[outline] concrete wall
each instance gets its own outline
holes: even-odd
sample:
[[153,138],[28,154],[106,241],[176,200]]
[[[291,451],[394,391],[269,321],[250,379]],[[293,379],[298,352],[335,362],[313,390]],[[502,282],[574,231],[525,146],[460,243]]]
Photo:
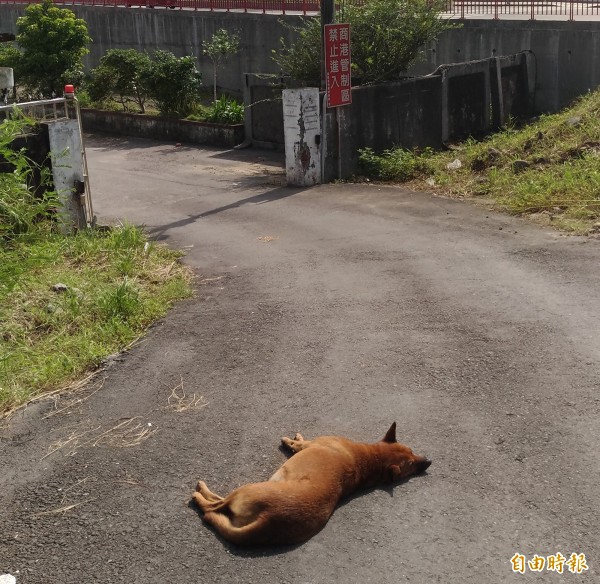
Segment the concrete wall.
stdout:
[[104,132],[114,134],[178,142],[184,142],[233,148],[244,141],[244,128],[242,124],[230,125],[216,124],[128,113],[103,111],[85,108],[81,110],[82,124],[85,131],[96,132]]
[[[553,112],[566,105],[574,98],[600,85],[600,22],[477,20],[467,20],[462,23],[462,28],[444,32],[438,41],[427,47],[425,61],[411,70],[410,74],[419,75],[431,73],[441,64],[455,63],[517,53],[521,51],[532,51],[537,63],[535,107],[537,112]],[[201,44],[219,28],[240,32],[242,51],[224,69],[220,83],[222,88],[242,94],[242,73],[278,73],[271,52],[279,48],[279,37],[290,38],[290,31],[279,22],[298,23],[299,17],[289,16],[234,13],[216,13],[136,8],[69,6],[79,17],[86,19],[94,42],[86,64],[93,67],[109,48],[169,49],[179,56],[190,54],[197,56],[207,87],[211,82],[210,62],[202,55]],[[15,32],[15,19],[25,11],[22,6],[0,5],[0,20],[2,32]]]
[[600,22],[535,21],[481,20],[464,20],[461,29],[447,31],[440,36],[439,40],[427,47],[425,61],[412,69],[411,74],[428,74],[442,64],[466,61],[527,51],[532,51],[535,83],[535,100],[534,107],[536,112],[554,112],[569,104],[574,98],[600,86]]
[[[225,66],[219,83],[224,89],[242,94],[242,73],[278,73],[271,57],[273,50],[279,49],[279,37],[290,38],[290,32],[281,22],[298,23],[300,17],[262,14],[196,12],[185,10],[153,10],[142,8],[113,8],[97,6],[68,6],[81,18],[85,18],[94,42],[85,65],[92,68],[107,50],[112,48],[167,49],[179,56],[194,55],[198,57],[205,84],[210,87],[212,76],[211,64],[202,54],[202,41],[210,38],[218,28],[239,32],[241,39],[241,53]],[[572,99],[600,85],[600,22],[577,22],[534,20],[467,20],[462,23],[462,28],[443,33],[438,41],[426,47],[424,61],[409,72],[414,75],[424,75],[432,72],[440,65],[514,54],[520,51],[532,51],[537,64],[535,104],[536,112],[553,112],[568,104]],[[0,20],[2,32],[15,32],[15,20],[23,13],[24,7],[0,5]]]
[[[220,87],[231,93],[242,94],[242,77],[245,72],[277,73],[278,69],[272,59],[272,51],[279,49],[281,36],[290,40],[290,30],[281,25],[281,15],[232,13],[134,8],[79,6],[65,6],[87,22],[90,35],[94,39],[85,62],[87,68],[95,67],[102,56],[111,48],[132,48],[149,51],[160,49],[172,51],[177,56],[193,55],[197,57],[204,84],[208,88],[212,87],[212,64],[202,53],[202,42],[210,39],[219,27],[240,35],[240,53],[223,66],[218,81]],[[16,19],[23,14],[25,7],[0,4],[0,27],[3,32],[16,32]],[[286,15],[285,20],[289,23],[299,23],[300,17]]]
[[326,160],[324,176],[327,181],[350,176],[358,171],[358,150],[368,147],[378,152],[398,146],[410,149],[427,147],[438,148],[445,143],[469,136],[482,135],[505,122],[506,117],[517,111],[527,111],[529,99],[527,76],[528,60],[524,54],[481,60],[439,67],[433,75],[390,83],[355,88],[352,92],[353,104],[327,112]]

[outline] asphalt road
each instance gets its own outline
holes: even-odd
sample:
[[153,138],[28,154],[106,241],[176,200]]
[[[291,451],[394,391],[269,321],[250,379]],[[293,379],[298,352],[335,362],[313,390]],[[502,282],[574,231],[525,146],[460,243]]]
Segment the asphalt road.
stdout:
[[[599,574],[600,412],[600,241],[561,235],[480,207],[398,188],[339,184],[302,190],[283,187],[279,157],[251,150],[235,153],[133,140],[93,138],[88,152],[95,207],[101,223],[122,219],[146,224],[152,236],[188,251],[185,261],[198,271],[197,296],[178,305],[138,346],[119,358],[79,393],[36,403],[4,422],[0,435],[0,569],[17,576],[17,584],[148,583],[412,583],[596,582]],[[324,530],[302,547],[243,552],[221,541],[202,522],[188,499],[199,477],[221,495],[244,482],[266,479],[286,458],[278,448],[280,435],[340,434],[363,441],[378,441],[395,419],[400,440],[434,461],[428,472],[396,487],[363,493],[339,507]],[[585,554],[589,569],[582,574],[538,572],[513,573],[510,560],[517,552],[526,557]]]

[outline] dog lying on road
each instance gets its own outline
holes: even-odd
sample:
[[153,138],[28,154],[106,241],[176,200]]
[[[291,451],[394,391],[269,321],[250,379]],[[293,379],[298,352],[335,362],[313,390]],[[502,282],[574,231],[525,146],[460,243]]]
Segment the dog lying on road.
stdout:
[[213,526],[220,535],[234,544],[243,545],[285,545],[301,543],[309,539],[324,527],[340,499],[360,488],[393,482],[426,470],[432,462],[426,458],[414,454],[410,448],[396,441],[396,426],[394,422],[381,442],[373,444],[357,443],[342,437],[326,436],[309,441],[298,434],[292,439],[285,437],[281,442],[294,454],[267,482],[248,484],[240,487],[224,498],[212,493],[203,481],[199,482],[193,498],[203,512],[203,520]]

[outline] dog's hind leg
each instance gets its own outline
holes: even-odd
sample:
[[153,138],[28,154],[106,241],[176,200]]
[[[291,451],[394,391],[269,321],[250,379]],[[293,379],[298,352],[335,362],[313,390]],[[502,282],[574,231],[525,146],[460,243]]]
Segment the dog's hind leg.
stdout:
[[301,434],[297,433],[293,439],[286,437],[282,437],[282,444],[294,453],[298,452],[309,446],[311,442],[307,440],[305,440]]
[[202,494],[198,490],[192,494],[192,498],[200,508],[205,514],[209,512],[217,511],[222,508],[226,505],[225,500],[221,499],[217,500],[209,500]]
[[229,516],[216,512],[208,512],[203,515],[203,520],[214,527],[219,534],[227,540],[238,545],[254,545],[264,543],[264,529],[267,523],[266,517],[259,517],[255,520],[245,525],[237,527],[232,522]]
[[204,481],[199,481],[195,490],[200,493],[204,498],[210,502],[218,502],[223,500],[224,498],[214,493],[209,489]]

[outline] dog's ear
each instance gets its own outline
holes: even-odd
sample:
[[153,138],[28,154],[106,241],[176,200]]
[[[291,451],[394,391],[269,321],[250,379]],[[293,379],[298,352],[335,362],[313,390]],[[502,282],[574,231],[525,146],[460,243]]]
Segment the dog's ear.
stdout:
[[386,434],[382,441],[388,443],[393,443],[397,442],[396,437],[396,422],[394,422],[389,429]]
[[394,483],[398,481],[402,476],[402,470],[400,466],[398,465],[391,465],[388,469],[388,479],[390,483]]

